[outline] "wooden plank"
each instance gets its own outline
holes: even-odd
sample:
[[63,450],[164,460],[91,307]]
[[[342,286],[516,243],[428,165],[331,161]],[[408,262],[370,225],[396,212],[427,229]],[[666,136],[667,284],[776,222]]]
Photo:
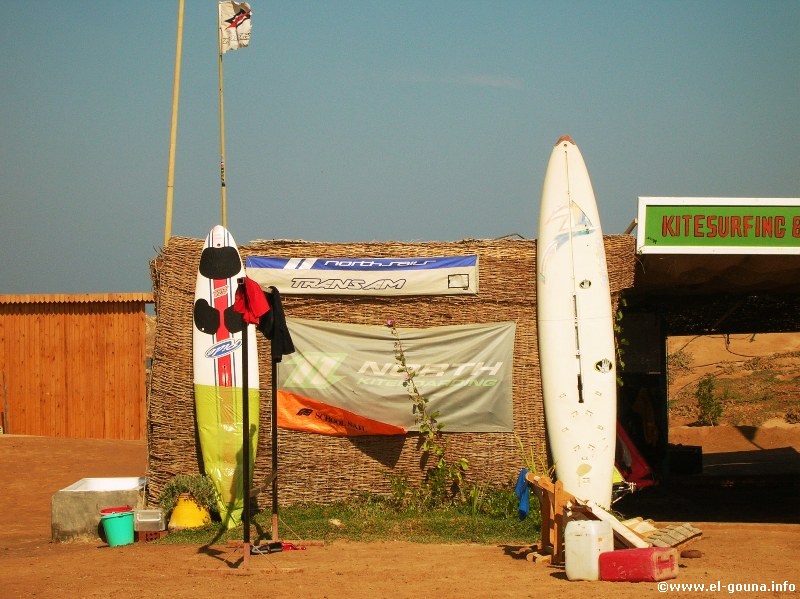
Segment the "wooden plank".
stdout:
[[591,509],[592,514],[596,519],[608,522],[611,526],[617,540],[621,541],[625,545],[632,548],[645,548],[651,546],[650,544],[621,523],[616,517],[594,502],[590,500],[584,503]]
[[645,520],[641,517],[623,521],[622,524],[624,525],[640,536],[644,537],[651,533],[656,531],[657,529],[650,520]]
[[110,346],[108,340],[110,329],[108,305],[96,306],[96,314],[91,323],[91,335],[94,341],[93,350],[86,364],[85,377],[86,384],[89,388],[89,398],[93,415],[93,436],[104,437],[113,435],[115,423],[112,410],[107,403],[107,397],[112,396],[109,391],[115,383],[108,369],[107,358]]
[[64,361],[62,365],[63,383],[65,398],[63,410],[67,421],[67,427],[66,436],[72,438],[84,438],[84,423],[81,405],[77,400],[80,393],[79,382],[76,377],[80,370],[81,355],[73,350],[75,342],[73,342],[75,322],[74,315],[67,309],[62,316],[63,320],[62,357]]
[[[28,406],[29,402],[25,393],[26,391],[22,385],[23,378],[20,374],[25,371],[27,360],[25,345],[20,343],[19,316],[15,314],[11,322],[11,337],[16,350],[11,354],[9,363],[10,369],[10,394],[12,398],[12,411],[16,426],[16,430],[18,434],[27,431],[28,425],[27,420],[29,411]],[[26,401],[16,401],[18,398],[26,398]]]
[[24,343],[23,352],[27,371],[32,374],[24,379],[25,392],[30,394],[31,400],[28,416],[28,425],[33,431],[32,435],[41,435],[41,417],[42,407],[40,387],[40,372],[38,360],[39,350],[35,333],[37,327],[31,326],[31,319],[19,320],[20,329]]
[[136,343],[130,345],[134,353],[125,362],[128,366],[128,380],[127,385],[133,395],[130,401],[125,402],[129,410],[127,417],[129,424],[128,438],[143,438],[145,433],[146,416],[145,412],[146,400],[146,316],[143,310],[138,310],[129,314],[126,319],[129,329],[126,335],[131,339],[135,339]]
[[[59,437],[59,429],[63,427],[63,420],[60,416],[58,407],[63,395],[57,386],[52,376],[42,376],[40,386],[46,407],[46,420],[43,424],[43,430],[51,429]],[[42,315],[44,322],[40,323],[41,365],[43,375],[59,366],[60,362],[60,356],[56,351],[54,344],[54,320],[51,312]]]
[[7,394],[8,388],[6,338],[6,318],[0,318],[0,409],[0,413],[2,413],[3,429],[6,434],[10,433],[10,416],[7,409]]
[[103,414],[103,421],[104,433],[113,434],[118,434],[119,425],[117,412],[119,403],[115,399],[118,394],[122,395],[125,391],[120,387],[115,367],[114,343],[115,327],[115,313],[112,305],[104,305],[102,316],[99,322],[99,328],[96,332],[97,337],[101,340],[98,344],[97,371],[103,377],[95,379],[98,388],[97,395]]

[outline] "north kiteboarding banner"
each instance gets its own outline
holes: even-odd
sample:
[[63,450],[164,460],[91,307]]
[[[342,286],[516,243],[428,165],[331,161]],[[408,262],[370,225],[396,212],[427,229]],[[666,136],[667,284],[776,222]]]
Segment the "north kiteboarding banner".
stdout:
[[[395,340],[387,326],[356,325],[288,318],[287,323],[297,352],[282,361],[278,379],[278,426],[295,430],[345,436],[377,434],[401,434],[417,428],[406,386],[406,373],[399,371],[394,352]],[[512,370],[515,322],[499,322],[486,324],[458,325],[428,328],[398,328],[407,363],[415,372],[414,382],[421,394],[428,399],[431,412],[437,412],[446,432],[511,432],[513,428],[512,405]]]
[[245,259],[248,276],[264,287],[273,286],[283,295],[357,295],[380,296],[437,295],[475,295],[478,291],[478,255],[461,256],[394,258],[295,258],[260,256],[252,256]]

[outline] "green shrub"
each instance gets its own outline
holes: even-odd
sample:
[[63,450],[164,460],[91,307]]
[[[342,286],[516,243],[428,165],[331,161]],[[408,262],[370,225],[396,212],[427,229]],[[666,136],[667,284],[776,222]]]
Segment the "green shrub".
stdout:
[[705,375],[698,383],[695,393],[699,410],[698,419],[699,424],[706,426],[714,426],[718,424],[723,412],[724,408],[722,401],[715,395],[715,383],[713,375]]
[[159,497],[159,504],[167,516],[173,509],[180,494],[188,494],[197,505],[213,512],[217,512],[217,490],[210,478],[201,474],[177,474],[164,487]]

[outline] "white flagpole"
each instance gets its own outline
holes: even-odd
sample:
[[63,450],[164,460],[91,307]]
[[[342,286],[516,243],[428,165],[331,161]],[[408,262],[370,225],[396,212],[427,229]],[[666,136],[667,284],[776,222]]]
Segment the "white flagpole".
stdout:
[[176,36],[176,53],[174,70],[172,111],[170,137],[166,195],[166,204],[164,246],[168,244],[171,233],[174,186],[174,173],[175,161],[180,84],[183,28],[184,0],[179,0],[177,29]]
[[224,88],[223,84],[222,35],[220,28],[219,9],[218,7],[217,29],[218,43],[218,62],[219,84],[220,143],[220,168],[221,214],[222,218],[221,223],[223,227],[227,228],[226,182],[225,171],[225,144],[224,121]]

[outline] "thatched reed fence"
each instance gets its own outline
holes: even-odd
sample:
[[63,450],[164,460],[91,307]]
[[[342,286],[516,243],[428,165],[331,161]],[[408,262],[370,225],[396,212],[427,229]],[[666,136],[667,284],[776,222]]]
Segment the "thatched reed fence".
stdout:
[[[418,243],[404,242],[324,243],[293,241],[256,241],[240,248],[243,258],[252,255],[291,257],[416,257],[477,254],[479,258],[479,293],[475,296],[398,297],[326,296],[322,297],[282,295],[286,316],[355,324],[382,325],[394,318],[400,327],[434,327],[444,325],[516,321],[513,370],[513,433],[453,433],[448,436],[448,450],[453,457],[467,457],[470,462],[469,481],[502,485],[514,479],[524,465],[517,441],[545,456],[545,433],[537,345],[535,268],[537,243],[532,240],[505,239]],[[201,468],[195,431],[192,373],[192,310],[196,272],[203,240],[173,237],[151,265],[157,308],[157,325],[148,409],[148,469],[150,502],[157,498],[161,488],[174,474],[198,472]],[[305,501],[329,502],[366,492],[389,493],[388,472],[405,474],[414,483],[422,479],[416,435],[342,438],[278,429],[279,498],[282,505]],[[260,388],[262,404],[254,486],[264,486],[257,500],[262,507],[269,503],[271,470],[270,411],[271,368],[268,340],[258,334]],[[605,237],[612,294],[634,285],[634,237],[619,235]]]

